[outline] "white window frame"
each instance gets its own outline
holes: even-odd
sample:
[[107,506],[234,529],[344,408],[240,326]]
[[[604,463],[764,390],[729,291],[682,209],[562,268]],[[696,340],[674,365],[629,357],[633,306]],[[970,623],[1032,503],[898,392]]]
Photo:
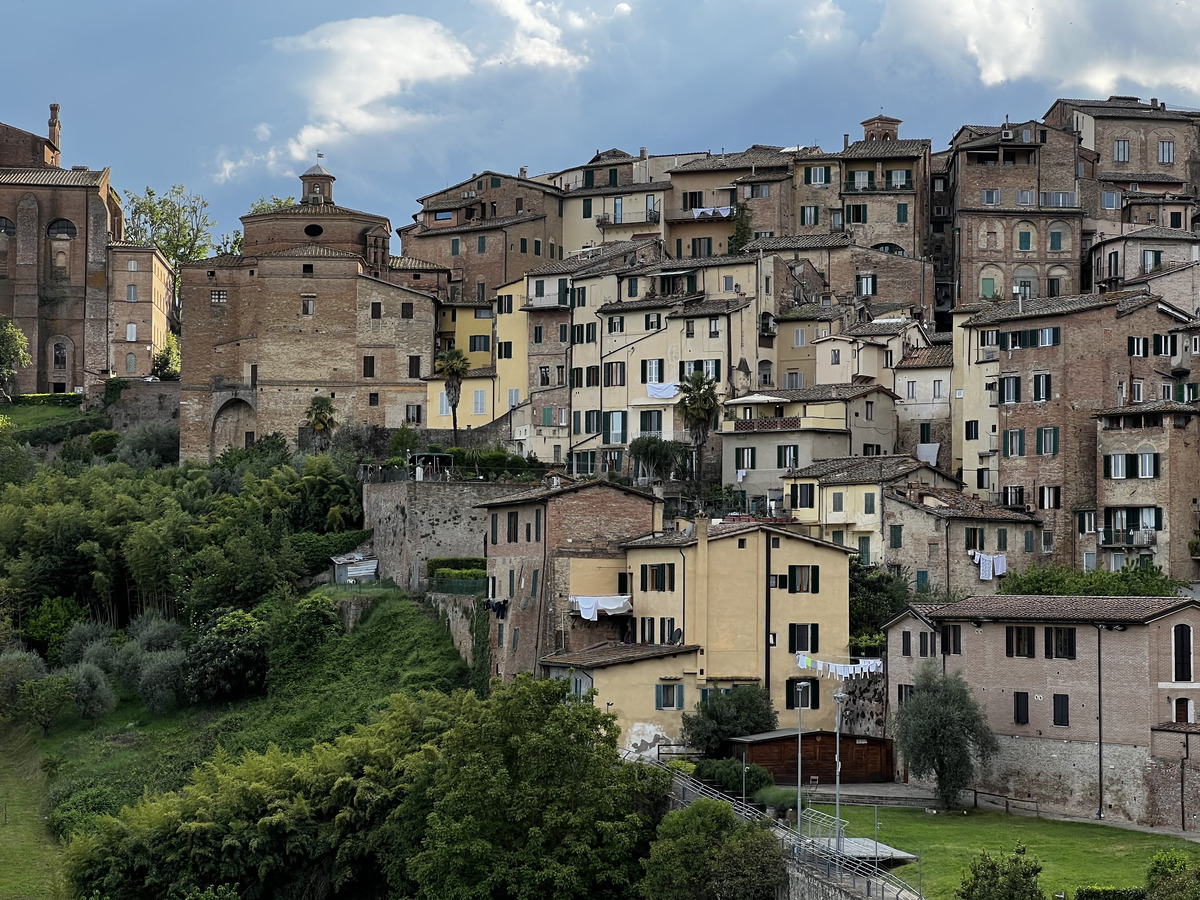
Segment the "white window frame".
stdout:
[[1174,164],[1174,140],[1160,140],[1158,143],[1158,162],[1161,164]]
[[473,415],[482,415],[486,414],[486,390],[480,389],[473,390]]
[[1154,458],[1155,454],[1152,452],[1140,452],[1138,455],[1138,473],[1137,477],[1140,479],[1150,479],[1154,478]]
[[1000,189],[981,189],[981,205],[986,206],[1000,206]]
[[439,392],[439,415],[444,417],[452,415],[446,392]]

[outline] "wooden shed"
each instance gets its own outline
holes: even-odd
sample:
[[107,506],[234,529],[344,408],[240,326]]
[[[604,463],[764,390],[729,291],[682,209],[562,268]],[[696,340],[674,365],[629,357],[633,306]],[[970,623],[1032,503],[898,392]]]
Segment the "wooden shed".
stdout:
[[[732,755],[741,758],[744,750],[746,762],[759,765],[771,772],[778,785],[795,785],[797,772],[797,728],[787,728],[769,732],[732,738]],[[843,783],[874,783],[891,781],[893,777],[893,743],[892,739],[843,733],[840,735],[842,768],[841,779]],[[818,776],[820,786],[833,785],[835,777],[835,731],[805,729],[803,736],[803,778],[807,786],[811,777]]]

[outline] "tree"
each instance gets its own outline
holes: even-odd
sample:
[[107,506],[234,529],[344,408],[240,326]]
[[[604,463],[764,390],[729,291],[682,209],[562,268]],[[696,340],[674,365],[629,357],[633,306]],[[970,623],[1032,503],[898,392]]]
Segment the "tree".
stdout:
[[190,649],[187,660],[187,689],[192,698],[202,703],[241,698],[264,690],[268,661],[268,636],[266,624],[245,612],[234,610],[219,616],[213,625]]
[[880,633],[885,622],[905,607],[908,600],[908,587],[904,578],[890,573],[882,568],[862,565],[858,555],[850,556],[849,583],[850,602],[849,607],[851,643],[858,643],[858,638],[872,638]]
[[753,239],[753,235],[749,212],[749,208],[743,203],[738,202],[734,206],[733,231],[728,243],[728,254],[735,254],[741,252],[742,248]]
[[460,399],[462,381],[470,369],[469,360],[461,349],[455,348],[438,353],[435,363],[435,372],[443,376],[448,404],[451,409],[454,446],[458,446],[458,433],[457,410]]
[[639,885],[641,895],[649,900],[735,900],[774,900],[777,888],[787,877],[780,848],[769,831],[760,825],[740,822],[728,803],[701,797],[685,808],[668,813],[657,828],[657,836],[644,863],[645,875]]
[[71,687],[74,697],[77,711],[80,716],[95,722],[112,711],[116,705],[116,697],[107,677],[100,667],[90,662],[83,662],[73,666],[69,673]]
[[306,412],[305,425],[313,430],[313,448],[319,451],[329,449],[332,445],[332,434],[339,424],[334,417],[335,409],[331,398],[319,395],[313,397]]
[[0,395],[5,403],[12,403],[7,389],[15,378],[19,369],[30,366],[33,362],[28,349],[28,341],[25,334],[15,326],[11,319],[0,317]]
[[1042,867],[1036,857],[1027,856],[1023,845],[1018,844],[1014,853],[1003,856],[994,856],[984,851],[974,858],[960,886],[955,892],[956,900],[1045,900],[1045,895],[1039,885],[1039,877]]
[[1021,573],[1011,573],[1001,581],[1000,592],[1004,594],[1084,596],[1175,596],[1186,583],[1169,578],[1158,565],[1142,565],[1137,562],[1130,562],[1116,572],[1098,570],[1083,572],[1064,565],[1050,566],[1029,565]]
[[701,370],[693,370],[680,384],[679,410],[683,425],[690,435],[693,443],[695,489],[698,500],[702,495],[702,455],[715,416],[720,406],[720,401],[716,391],[716,381],[708,376]]
[[1190,854],[1180,849],[1171,849],[1156,852],[1147,867],[1146,894],[1147,900],[1200,900],[1200,867],[1193,866]]
[[45,735],[49,733],[50,726],[62,711],[74,698],[70,677],[66,674],[46,676],[47,677],[22,683],[17,689],[16,719],[39,725]]
[[629,451],[631,458],[644,467],[648,479],[652,481],[660,477],[667,478],[674,469],[685,467],[689,455],[687,446],[681,442],[665,441],[654,435],[643,435],[630,442]]
[[155,245],[167,259],[174,275],[174,295],[178,297],[180,267],[185,263],[204,258],[216,249],[212,236],[212,230],[218,224],[209,218],[207,211],[209,204],[206,199],[187,190],[184,185],[177,184],[161,195],[148,186],[142,195],[125,190],[127,204],[124,235],[126,240]]
[[778,727],[778,715],[772,703],[769,691],[764,686],[746,685],[733,688],[729,693],[714,692],[697,704],[695,714],[683,713],[681,738],[684,744],[710,758],[720,755],[725,743],[733,737],[772,731]]
[[895,737],[898,748],[906,761],[909,771],[918,778],[932,776],[936,780],[938,797],[947,809],[957,801],[961,792],[973,782],[976,771],[975,757],[983,766],[999,746],[989,727],[983,710],[973,697],[970,687],[960,673],[942,674],[934,660],[927,660],[915,673],[913,695],[897,709]]
[[[295,204],[294,195],[282,198],[272,194],[270,197],[262,196],[251,204],[246,215],[256,215],[284,209]],[[216,244],[215,251],[222,255],[242,255],[244,248],[244,238],[241,230],[235,230],[232,234],[224,233]]]
[[168,330],[162,347],[152,360],[152,374],[164,381],[178,381],[180,377],[181,357],[178,340],[174,333]]

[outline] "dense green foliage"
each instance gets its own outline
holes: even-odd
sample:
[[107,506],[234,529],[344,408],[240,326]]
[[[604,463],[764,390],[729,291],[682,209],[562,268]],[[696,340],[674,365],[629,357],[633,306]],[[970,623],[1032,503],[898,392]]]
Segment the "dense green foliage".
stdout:
[[884,623],[903,609],[908,601],[908,587],[904,578],[890,573],[881,567],[863,566],[857,555],[851,555],[850,560],[849,580],[850,590],[849,614],[851,642],[860,646],[864,640],[880,634]]
[[775,900],[777,888],[787,879],[780,847],[768,829],[759,825],[740,822],[728,804],[702,797],[684,809],[672,811],[664,817],[657,830],[657,836],[644,863],[646,874],[640,885],[640,894],[648,900],[723,900],[728,897],[743,900]]
[[189,649],[186,673],[186,688],[190,697],[197,702],[213,702],[233,700],[263,692],[266,685],[268,645],[267,624],[244,611],[232,610],[217,616],[211,627],[205,629],[194,645]]
[[1075,893],[1074,900],[1145,900],[1147,894],[1145,887],[1121,887],[1092,885],[1078,888]]
[[427,560],[427,571],[431,576],[441,569],[486,569],[486,558],[480,557],[432,557]]
[[17,721],[37,725],[42,729],[43,734],[48,734],[51,726],[65,708],[74,698],[70,677],[65,674],[52,674],[43,678],[24,681],[17,687],[14,717]]
[[25,333],[8,318],[0,318],[0,394],[6,400],[10,400],[8,389],[19,369],[30,366],[32,362]]
[[1131,563],[1116,572],[1100,570],[1085,572],[1066,566],[1045,566],[1031,565],[1019,573],[1010,573],[1001,582],[1000,591],[1005,594],[1089,596],[1174,596],[1186,582],[1169,579],[1160,566]]
[[744,765],[741,759],[731,757],[720,759],[705,759],[697,763],[694,775],[699,779],[716,783],[728,793],[736,794],[741,792],[744,784],[746,797],[751,797],[759,790],[774,785],[774,779],[768,770],[756,764]]
[[151,371],[153,375],[164,381],[178,381],[180,376],[181,362],[181,354],[178,340],[173,332],[167,331],[163,345],[153,358]]
[[81,401],[80,395],[61,393],[50,393],[48,394],[23,394],[13,397],[12,402],[13,406],[50,406],[71,409],[79,409]]
[[101,816],[94,832],[76,836],[68,850],[68,874],[80,894],[95,890],[114,900],[180,892],[208,885],[241,882],[244,896],[360,897],[390,891],[400,896],[624,897],[636,883],[667,782],[663,773],[645,767],[620,764],[613,718],[574,698],[564,681],[521,678],[482,702],[473,693],[396,695],[377,722],[300,754],[272,748],[237,759],[220,750],[180,792],[146,798],[117,817]]
[[1039,885],[1039,878],[1042,868],[1036,857],[1026,855],[1025,848],[1019,844],[1015,852],[1002,856],[983,851],[973,860],[955,896],[960,900],[1044,900],[1045,896]]
[[1200,900],[1200,865],[1186,853],[1180,850],[1165,850],[1155,854],[1147,869],[1146,896],[1147,900]]
[[960,673],[942,674],[935,660],[928,660],[915,671],[913,696],[897,709],[895,734],[896,746],[905,759],[910,772],[918,778],[932,776],[936,779],[938,797],[947,809],[956,804],[960,794],[974,779],[976,757],[983,764],[999,747],[988,725],[984,711],[973,696],[970,688]]
[[773,706],[768,690],[760,685],[737,686],[728,692],[715,691],[696,705],[694,714],[683,712],[681,739],[684,744],[707,757],[715,757],[723,752],[729,738],[771,731],[778,727],[778,715]]

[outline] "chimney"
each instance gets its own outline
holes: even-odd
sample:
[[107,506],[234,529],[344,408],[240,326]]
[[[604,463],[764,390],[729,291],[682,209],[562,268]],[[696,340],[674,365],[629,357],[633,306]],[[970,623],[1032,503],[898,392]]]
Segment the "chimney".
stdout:
[[1150,102],[1151,108],[1158,108],[1158,98],[1151,98]]
[[647,148],[643,145],[640,149],[639,158],[643,160],[648,158]]
[[59,117],[60,106],[57,102],[50,104],[50,118],[48,122],[49,128],[48,135],[50,142],[54,145],[55,149],[59,149],[61,133],[61,127]]
[[849,146],[849,134],[844,132],[843,139],[844,139],[843,144],[843,150],[847,150]]
[[528,176],[528,167],[522,166],[519,170],[519,177],[522,179],[526,179]]

